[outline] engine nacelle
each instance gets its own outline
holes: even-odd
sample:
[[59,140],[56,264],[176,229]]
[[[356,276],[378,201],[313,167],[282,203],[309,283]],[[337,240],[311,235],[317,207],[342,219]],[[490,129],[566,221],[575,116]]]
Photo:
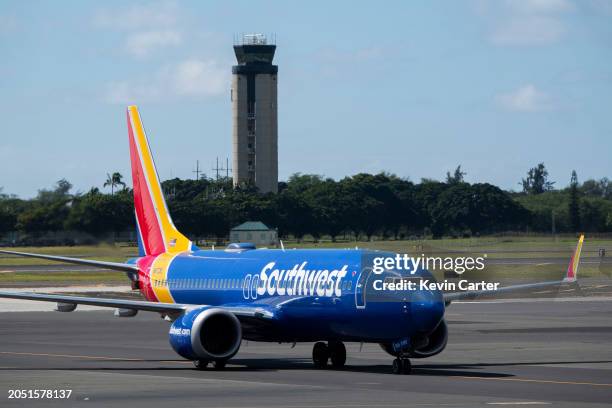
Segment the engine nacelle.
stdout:
[[[404,352],[410,357],[415,358],[424,358],[433,356],[443,351],[447,345],[448,335],[448,331],[447,326],[444,320],[441,320],[435,330],[427,336],[419,337],[411,339],[412,347]],[[385,343],[381,343],[380,345],[382,349],[391,355],[396,356],[398,355],[391,344]]]
[[414,358],[424,358],[433,356],[443,351],[447,345],[448,335],[448,329],[445,320],[441,320],[435,330],[424,339],[424,345],[416,347],[409,352],[410,356]]
[[242,336],[242,332],[240,322],[234,314],[222,309],[211,307],[192,310],[182,315],[173,322],[169,331],[169,341],[173,349],[182,357],[192,360],[227,360],[236,354],[240,347]]

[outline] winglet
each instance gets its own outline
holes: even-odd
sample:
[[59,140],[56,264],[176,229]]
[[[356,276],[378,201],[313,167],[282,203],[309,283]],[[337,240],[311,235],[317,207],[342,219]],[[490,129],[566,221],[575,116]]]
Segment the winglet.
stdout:
[[566,276],[564,279],[564,282],[572,282],[576,281],[581,251],[584,239],[584,235],[582,234],[579,239],[578,243],[569,263]]

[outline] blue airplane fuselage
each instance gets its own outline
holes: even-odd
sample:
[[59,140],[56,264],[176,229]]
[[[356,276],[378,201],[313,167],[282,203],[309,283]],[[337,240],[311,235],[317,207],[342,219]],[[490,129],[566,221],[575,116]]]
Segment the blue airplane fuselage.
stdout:
[[372,257],[394,257],[392,253],[354,249],[340,250],[300,249],[292,250],[253,249],[249,250],[200,250],[178,254],[166,264],[162,279],[154,263],[143,283],[155,293],[166,292],[175,303],[218,306],[258,306],[275,316],[269,326],[255,325],[251,328],[245,324],[244,339],[271,341],[314,341],[323,339],[344,341],[391,342],[431,332],[444,316],[444,302],[441,292],[434,290],[376,290],[382,283],[395,279],[435,279],[427,270],[419,269],[410,274],[404,271],[388,270],[378,275],[372,272]]

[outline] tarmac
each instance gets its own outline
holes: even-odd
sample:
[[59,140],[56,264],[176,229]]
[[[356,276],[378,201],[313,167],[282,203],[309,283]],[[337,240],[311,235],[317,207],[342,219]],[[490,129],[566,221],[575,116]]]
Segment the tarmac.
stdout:
[[[167,341],[168,323],[153,313],[140,312],[135,318],[114,318],[111,310],[84,310],[80,307],[73,313],[43,312],[52,308],[23,311],[21,300],[0,304],[0,343],[0,406],[80,406],[103,407],[115,406],[146,407],[275,407],[300,408],[440,406],[452,407],[525,406],[612,406],[612,298],[607,297],[531,299],[453,303],[448,307],[446,317],[449,327],[449,343],[444,353],[429,359],[413,360],[413,375],[392,375],[390,367],[392,359],[375,344],[347,344],[348,357],[345,369],[314,370],[310,359],[312,344],[296,345],[244,342],[239,352],[223,371],[199,371],[172,351]],[[71,389],[69,399],[8,399],[10,389]]]

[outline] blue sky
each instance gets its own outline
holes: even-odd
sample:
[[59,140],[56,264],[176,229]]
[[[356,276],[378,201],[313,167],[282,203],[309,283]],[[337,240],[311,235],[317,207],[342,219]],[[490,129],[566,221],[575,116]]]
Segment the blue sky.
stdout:
[[231,154],[231,127],[230,82],[234,35],[251,32],[275,33],[278,46],[275,61],[279,68],[279,173],[282,180],[296,172],[320,174],[338,179],[354,173],[388,171],[417,182],[423,177],[443,179],[446,172],[461,164],[470,182],[488,182],[514,190],[529,167],[544,161],[557,185],[567,185],[573,168],[581,179],[612,177],[612,1],[600,0],[475,1],[302,2],[103,1],[1,1],[0,9],[0,183],[4,192],[30,197],[64,176],[81,192],[103,184],[107,172],[119,171],[128,177],[129,169],[125,106],[138,103],[162,179],[192,177],[197,159],[209,176],[217,156],[223,159]]

